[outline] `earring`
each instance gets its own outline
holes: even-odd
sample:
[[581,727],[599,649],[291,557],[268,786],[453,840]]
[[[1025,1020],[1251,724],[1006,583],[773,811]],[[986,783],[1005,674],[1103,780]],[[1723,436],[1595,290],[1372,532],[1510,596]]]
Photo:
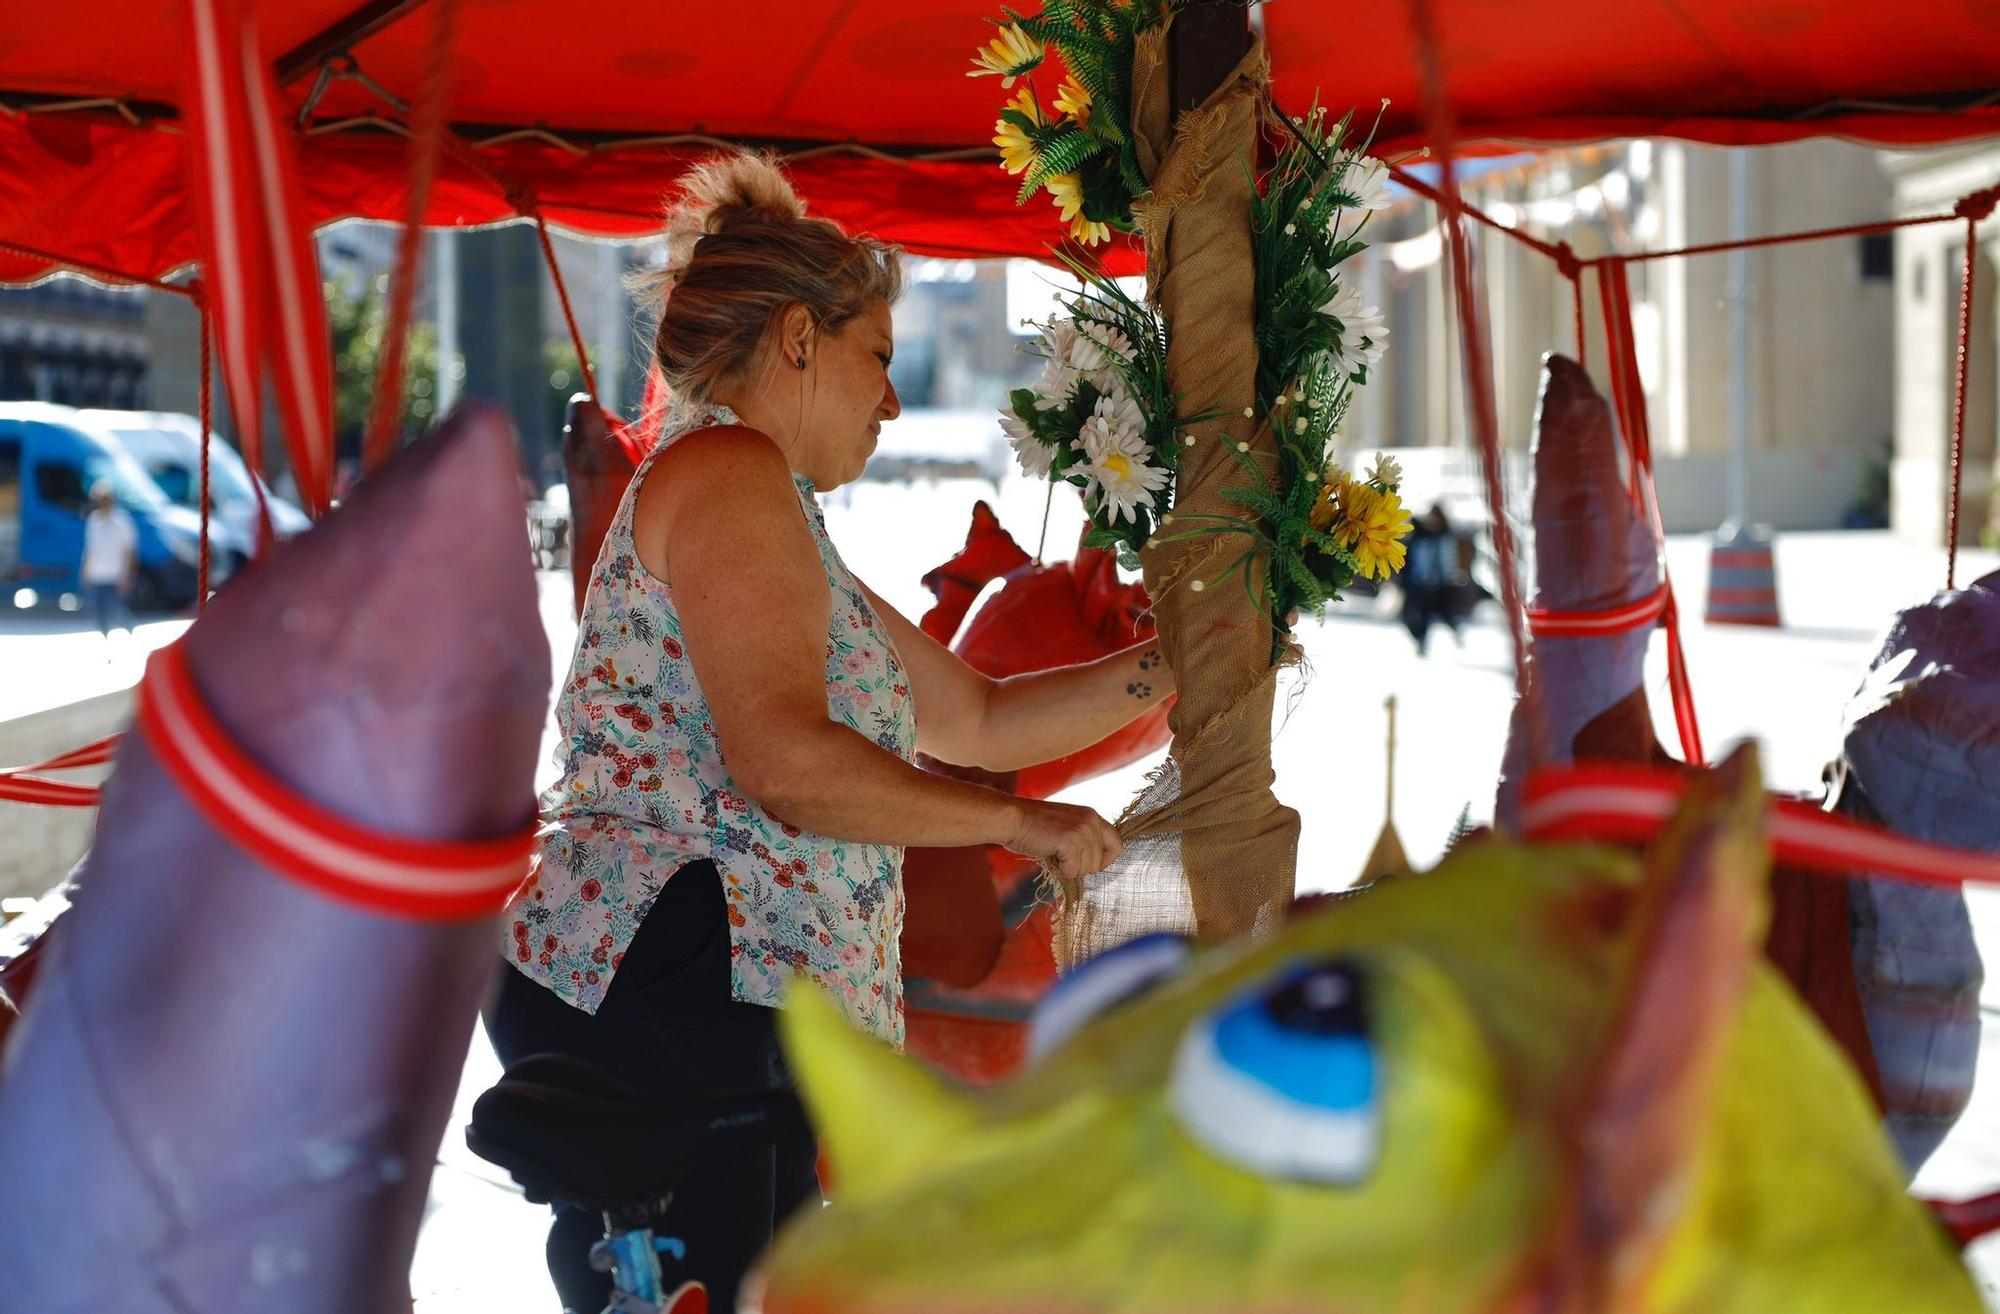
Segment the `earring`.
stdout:
[[805,357],[802,355],[796,358],[796,365],[798,369],[802,371],[806,369],[807,362]]

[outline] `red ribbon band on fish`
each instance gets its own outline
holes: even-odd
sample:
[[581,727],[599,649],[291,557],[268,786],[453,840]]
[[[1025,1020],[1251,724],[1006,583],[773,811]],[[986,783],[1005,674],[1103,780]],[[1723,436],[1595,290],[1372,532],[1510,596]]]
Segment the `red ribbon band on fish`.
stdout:
[[1653,593],[1634,603],[1602,611],[1569,611],[1529,608],[1527,614],[1530,631],[1538,637],[1597,637],[1631,631],[1656,623],[1665,612],[1670,597],[1664,585]]
[[419,840],[368,830],[303,798],[267,774],[238,747],[202,702],[180,643],[158,650],[149,661],[138,701],[137,724],[166,771],[212,826],[267,866],[329,896],[372,911],[422,919],[452,919],[495,913],[506,904],[525,876],[535,825],[501,838],[469,841]]
[[[1782,865],[1826,875],[1884,877],[1913,883],[1951,887],[1972,883],[2000,885],[2000,856],[1921,842],[1802,802],[1773,797],[1768,819],[1775,859]],[[1537,773],[1525,785],[1524,824],[1527,838],[1536,841],[1577,840],[1644,842],[1656,835],[1674,812],[1684,788],[1684,772],[1629,765],[1591,764]]]

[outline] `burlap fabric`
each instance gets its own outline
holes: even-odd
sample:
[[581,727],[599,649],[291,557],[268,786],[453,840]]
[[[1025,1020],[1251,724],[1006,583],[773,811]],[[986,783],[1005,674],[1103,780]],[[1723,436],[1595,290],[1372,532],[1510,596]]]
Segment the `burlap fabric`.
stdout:
[[[1214,582],[1248,543],[1241,535],[1205,536],[1178,542],[1153,542],[1142,554],[1144,579],[1155,605],[1161,644],[1179,682],[1170,761],[1119,821],[1127,852],[1111,869],[1082,881],[1065,881],[1057,952],[1064,967],[1142,934],[1168,929],[1211,939],[1238,937],[1273,926],[1292,896],[1299,818],[1272,795],[1271,736],[1277,669],[1298,659],[1288,641],[1275,663],[1270,620],[1236,578]],[[1195,445],[1182,448],[1174,509],[1181,514],[1243,515],[1220,491],[1248,479],[1227,445],[1245,442],[1267,471],[1276,468],[1276,441],[1267,426],[1242,415],[1255,399],[1254,275],[1250,214],[1258,116],[1269,78],[1261,39],[1202,106],[1176,116],[1171,101],[1166,26],[1138,42],[1134,82],[1134,128],[1150,194],[1139,210],[1147,247],[1149,289],[1171,326],[1168,372],[1185,412],[1219,410],[1227,417],[1190,427]]]

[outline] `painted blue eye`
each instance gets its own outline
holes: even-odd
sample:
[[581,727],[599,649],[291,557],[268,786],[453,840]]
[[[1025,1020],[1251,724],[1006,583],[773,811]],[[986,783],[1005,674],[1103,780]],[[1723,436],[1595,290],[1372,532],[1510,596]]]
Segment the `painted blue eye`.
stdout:
[[1265,1177],[1343,1185],[1357,1183],[1375,1166],[1380,1142],[1380,1076],[1373,1038],[1365,969],[1352,959],[1333,959],[1293,966],[1191,1025],[1177,1053],[1170,1091],[1171,1107],[1188,1136],[1215,1157]]
[[1059,980],[1038,1003],[1031,1020],[1027,1051],[1030,1066],[1037,1063],[1090,1021],[1139,996],[1163,980],[1179,975],[1189,960],[1193,949],[1183,936],[1155,932],[1093,957]]

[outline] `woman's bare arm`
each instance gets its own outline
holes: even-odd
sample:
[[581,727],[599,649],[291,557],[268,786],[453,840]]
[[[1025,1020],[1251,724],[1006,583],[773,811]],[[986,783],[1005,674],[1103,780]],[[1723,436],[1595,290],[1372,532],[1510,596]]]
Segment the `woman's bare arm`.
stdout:
[[687,436],[654,464],[635,509],[634,534],[642,564],[671,583],[688,650],[734,780],[773,815],[805,829],[849,841],[906,845],[1015,844],[1025,824],[1023,803],[1005,794],[923,771],[828,716],[824,668],[831,600],[825,574],[782,455],[768,439],[752,430],[729,426]]
[[996,680],[977,671],[863,586],[870,602],[890,630],[909,675],[920,713],[920,749],[938,760],[995,772],[1015,770],[1060,758],[1094,744],[1123,727],[1174,692],[1176,686],[1157,642],[1139,644],[1095,661]]

